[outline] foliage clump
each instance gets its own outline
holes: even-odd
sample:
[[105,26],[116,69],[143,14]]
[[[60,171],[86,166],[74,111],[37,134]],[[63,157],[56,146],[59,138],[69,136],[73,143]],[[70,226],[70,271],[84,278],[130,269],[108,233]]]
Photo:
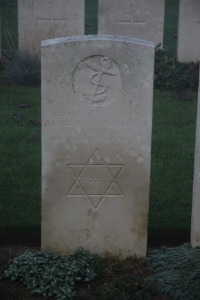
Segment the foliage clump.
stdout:
[[99,297],[98,299],[105,300],[129,300],[133,299],[138,300],[153,300],[154,298],[151,294],[150,288],[151,287],[144,283],[144,279],[140,277],[135,276],[131,274],[126,274],[115,278],[114,277],[112,281],[106,283],[99,288],[97,292]]
[[171,54],[164,50],[160,49],[156,49],[155,60],[155,88],[161,90],[168,90],[177,93],[189,91],[198,91],[199,75],[199,62],[181,63],[176,60]]
[[83,249],[78,249],[73,255],[65,256],[58,256],[47,252],[29,251],[15,258],[9,268],[5,272],[5,277],[13,281],[18,279],[23,282],[32,293],[55,298],[61,300],[67,300],[72,299],[76,294],[74,287],[77,282],[89,282],[98,276],[100,261],[99,256],[91,254]]
[[116,257],[110,257],[105,259],[106,265],[106,271],[104,275],[104,280],[101,285],[97,289],[96,293],[97,299],[104,300],[141,300],[151,300],[155,299],[158,295],[157,291],[151,283],[144,282],[148,272],[147,267],[146,260],[141,258],[131,257],[121,260]]
[[147,281],[152,283],[156,285],[160,291],[172,297],[172,299],[181,300],[189,300],[200,299],[200,247],[195,248],[191,248],[190,244],[185,244],[178,247],[170,248],[163,248],[156,250],[151,251],[148,258],[148,262],[150,271],[155,273],[147,278]]
[[39,56],[35,54],[35,55],[28,52],[16,51],[14,51],[14,53],[8,57],[4,57],[2,61],[2,66],[1,77],[2,79],[10,84],[28,86],[33,86],[40,85],[41,81],[41,62]]

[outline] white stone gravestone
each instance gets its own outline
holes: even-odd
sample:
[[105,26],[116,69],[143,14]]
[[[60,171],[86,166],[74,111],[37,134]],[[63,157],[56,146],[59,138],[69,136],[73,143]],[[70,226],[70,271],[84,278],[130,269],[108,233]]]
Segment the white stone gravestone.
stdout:
[[102,255],[109,253],[126,257],[130,255],[145,256],[146,252],[149,192],[153,88],[154,64],[154,45],[150,42],[117,36],[100,36],[81,36],[50,40],[42,42],[42,189],[43,193],[42,208],[42,248],[51,251],[61,254],[71,252],[80,247]]
[[193,247],[200,246],[200,83],[199,85],[198,105],[197,114],[196,137],[195,157],[194,166],[194,173],[193,192],[192,213],[191,230],[191,244]]
[[84,0],[18,0],[18,45],[20,50],[28,50],[32,52],[32,53],[36,53],[40,51],[41,41],[52,38],[73,35],[77,35],[84,34]]
[[99,0],[99,9],[98,30],[100,34],[118,34],[123,35],[130,36],[151,41],[156,45],[160,43],[163,44],[164,15],[165,5],[165,0],[110,0]]
[[177,57],[180,62],[188,62],[200,60],[200,0],[180,0],[179,9],[179,13],[178,34]]

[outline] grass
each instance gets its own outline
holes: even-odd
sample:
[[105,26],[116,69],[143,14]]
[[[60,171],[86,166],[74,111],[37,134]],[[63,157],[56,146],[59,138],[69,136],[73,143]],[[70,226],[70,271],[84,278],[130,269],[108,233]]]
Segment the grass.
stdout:
[[[0,163],[1,174],[0,185],[0,203],[1,221],[0,225],[1,229],[6,228],[34,228],[40,226],[40,126],[34,126],[30,120],[40,120],[40,90],[36,88],[4,87],[0,86],[1,103],[0,118],[0,138],[1,142],[0,151],[1,158]],[[18,103],[27,103],[31,106],[27,108],[17,108]]]
[[[192,196],[193,164],[195,131],[196,109],[196,94],[192,94],[193,101],[189,102],[179,101],[172,100],[168,92],[161,92],[155,91],[154,100],[154,108],[152,150],[151,186],[150,201],[149,228],[151,230],[185,229],[190,227],[191,202]],[[3,158],[0,162],[1,175],[0,182],[0,193],[1,229],[10,228],[40,228],[40,208],[41,198],[40,194],[41,190],[40,183],[40,138],[30,140],[29,138],[34,132],[40,136],[40,126],[35,126],[28,120],[40,120],[40,88],[11,87],[0,87],[1,102],[0,121],[1,128],[0,135],[1,145],[0,154]],[[30,104],[30,108],[18,108],[17,104],[23,102]],[[21,122],[16,122],[16,115],[22,117]]]
[[98,30],[98,0],[85,0],[85,34],[89,35],[90,34],[97,34]]
[[191,202],[192,198],[193,168],[195,135],[196,113],[196,93],[191,95],[192,101],[176,101],[171,98],[169,92],[161,92],[155,91],[154,104],[153,129],[152,140],[152,156],[151,179],[150,202],[149,227],[154,230],[175,229],[185,229],[190,228]]
[[174,56],[176,56],[177,48],[178,20],[178,16],[179,0],[166,0],[165,11],[165,15],[164,34],[164,49],[168,50]]
[[17,0],[0,0],[0,5],[1,19],[2,25],[1,23],[2,39],[2,52],[5,53],[11,51],[13,47],[17,48],[18,41],[17,26]]

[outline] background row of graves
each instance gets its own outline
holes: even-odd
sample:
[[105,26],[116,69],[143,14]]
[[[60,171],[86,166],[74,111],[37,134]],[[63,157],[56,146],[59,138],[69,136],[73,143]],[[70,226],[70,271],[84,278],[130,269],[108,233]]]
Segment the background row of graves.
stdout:
[[[103,34],[115,34],[128,35],[148,40],[152,40],[156,45],[160,43],[163,44],[163,38],[164,18],[169,27],[173,27],[178,24],[178,29],[172,34],[166,27],[164,37],[164,48],[176,53],[176,41],[178,37],[177,57],[181,61],[193,61],[198,59],[199,47],[198,49],[199,41],[199,4],[197,0],[190,1],[184,0],[178,1],[166,0],[149,2],[145,1],[132,2],[127,0],[125,4],[121,6],[120,1],[115,2],[113,6],[112,1],[99,1],[99,5],[96,1],[91,2],[90,0],[82,1],[72,1],[72,3],[64,1],[60,1],[55,4],[53,1],[30,1],[20,0],[18,3],[18,11],[19,21],[18,23],[19,41],[12,37],[16,36],[17,25],[9,27],[9,32],[7,27],[9,23],[14,24],[16,20],[15,16],[10,7],[10,12],[13,17],[9,20],[3,19],[2,29],[3,35],[3,49],[8,48],[8,39],[10,47],[12,42],[10,36],[16,45],[19,44],[19,49],[28,49],[33,52],[38,50],[40,46],[40,40],[60,36],[81,34],[85,33],[90,34],[98,33]],[[94,21],[91,27],[91,19],[87,21],[92,6],[93,14],[92,18]],[[173,14],[169,16],[167,12],[173,5],[175,9]],[[16,1],[11,1],[10,5],[16,5]],[[71,6],[70,15],[68,10],[67,6]],[[73,31],[71,29],[70,22],[73,27]],[[135,6],[138,9],[134,10]]]

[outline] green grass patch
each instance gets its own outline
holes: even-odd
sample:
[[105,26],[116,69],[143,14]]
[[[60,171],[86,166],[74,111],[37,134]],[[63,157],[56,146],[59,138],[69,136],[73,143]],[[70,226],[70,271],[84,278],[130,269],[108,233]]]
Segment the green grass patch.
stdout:
[[1,25],[2,46],[2,50],[3,54],[9,52],[13,50],[13,48],[17,48],[18,42],[18,35],[17,14],[17,0],[0,0],[0,4],[1,20],[2,24]]
[[92,34],[97,34],[98,32],[98,0],[85,0],[85,34],[89,35]]
[[155,230],[172,229],[170,228],[183,229],[190,228],[190,218],[191,212],[192,194],[194,158],[195,131],[196,123],[196,99],[197,95],[195,93],[191,94],[191,101],[178,101],[171,99],[169,92],[161,92],[155,91],[154,104],[152,143],[151,185],[150,186],[150,201],[149,228]]
[[[0,86],[1,103],[0,118],[0,138],[1,142],[0,151],[1,158],[0,163],[1,174],[0,183],[0,206],[1,218],[0,229],[9,228],[34,228],[40,226],[40,207],[41,203],[40,186],[40,156],[41,158],[40,149],[40,89],[35,88],[9,87]],[[23,103],[31,106],[24,108],[19,108]]]
[[165,5],[165,14],[164,33],[164,41],[163,45],[165,50],[169,51],[175,58],[176,56],[177,52],[177,48],[178,28],[178,16],[179,4],[179,0],[166,0]]

